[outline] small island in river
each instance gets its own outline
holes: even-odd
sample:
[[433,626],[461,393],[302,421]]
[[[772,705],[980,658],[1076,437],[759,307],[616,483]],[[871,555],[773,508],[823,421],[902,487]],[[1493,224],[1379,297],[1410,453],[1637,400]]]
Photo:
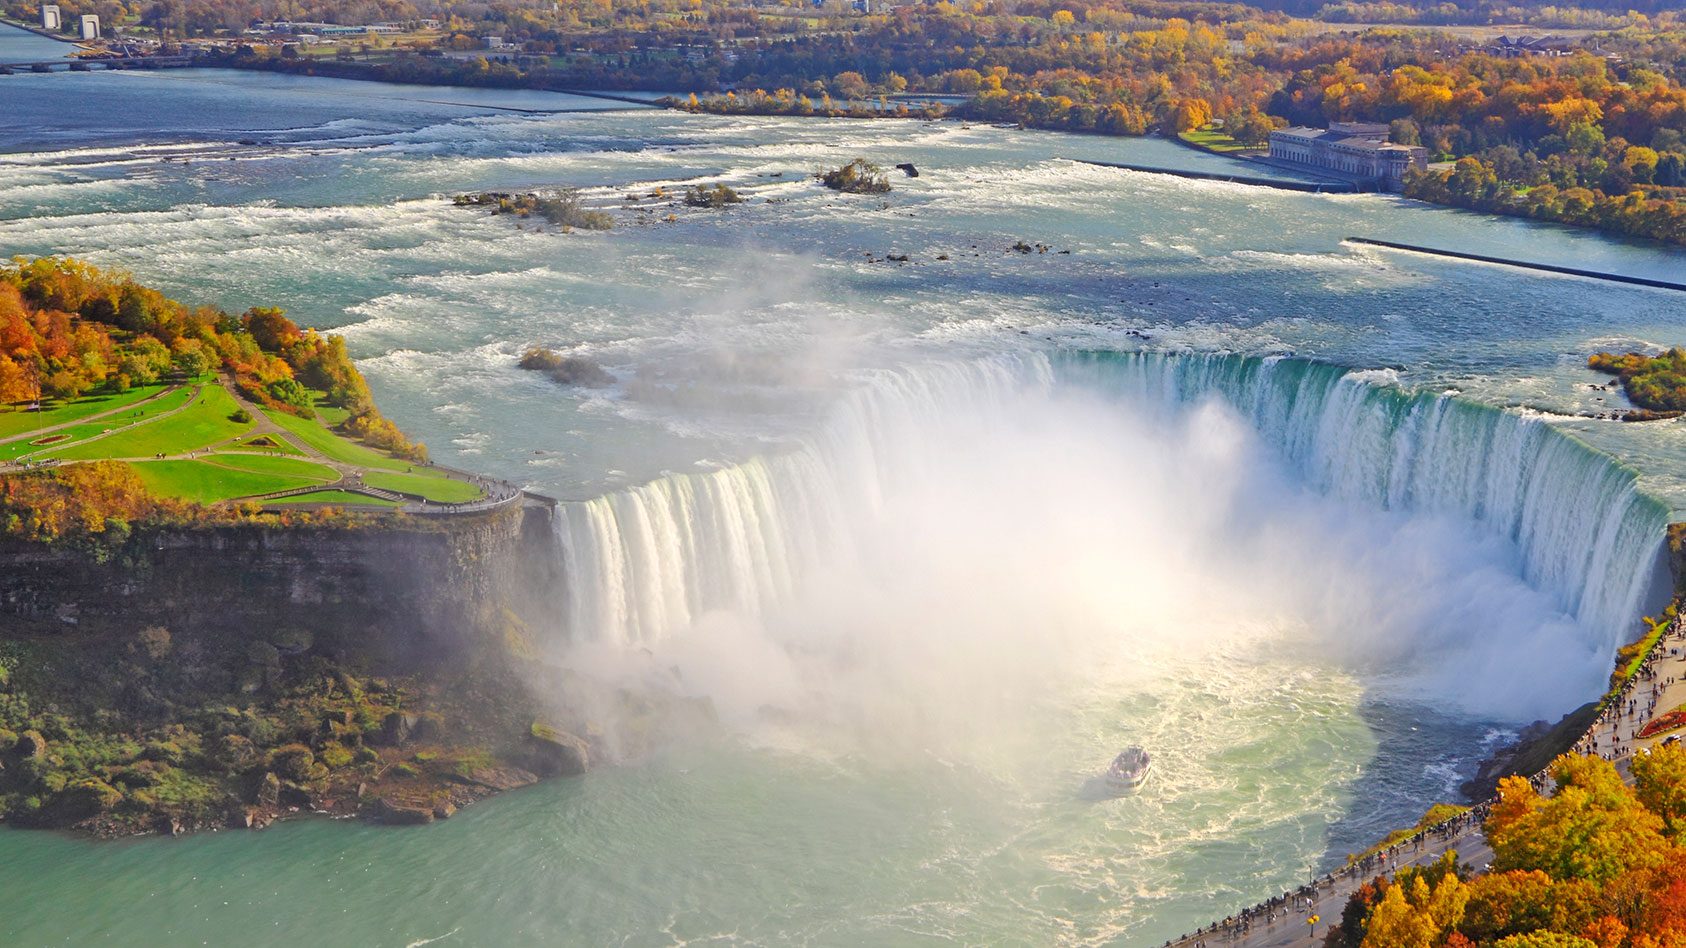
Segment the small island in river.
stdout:
[[1624,420],[1650,420],[1677,416],[1686,410],[1686,350],[1673,348],[1659,355],[1648,356],[1635,352],[1620,355],[1602,352],[1590,357],[1588,364],[1593,370],[1618,375],[1625,395],[1641,410],[1624,415]]

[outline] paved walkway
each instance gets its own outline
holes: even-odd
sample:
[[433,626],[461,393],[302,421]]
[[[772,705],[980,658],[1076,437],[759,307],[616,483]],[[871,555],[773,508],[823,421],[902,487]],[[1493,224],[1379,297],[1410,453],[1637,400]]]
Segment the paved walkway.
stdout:
[[1576,749],[1583,753],[1594,753],[1616,762],[1622,771],[1636,752],[1656,745],[1678,734],[1686,740],[1686,730],[1675,731],[1643,739],[1638,738],[1638,731],[1656,715],[1686,705],[1686,626],[1677,621],[1659,643],[1657,649],[1635,678],[1621,700],[1602,715]]
[[[38,451],[12,462],[0,462],[0,473],[21,470],[58,463],[58,458],[45,458],[38,461],[29,460],[36,454],[55,452],[97,441],[143,425],[152,424],[181,413],[196,403],[200,396],[201,388],[196,387],[191,396],[179,406],[168,411],[105,430],[85,438],[46,445],[42,445]],[[114,410],[77,420],[69,424],[79,424],[128,411],[133,411],[137,406],[161,397],[164,393]],[[44,431],[56,430],[69,425],[59,425],[49,429],[40,429],[29,433],[38,439]]]
[[[110,416],[140,408],[181,388],[179,384],[170,386],[145,398],[121,406],[56,424],[5,437],[0,437],[0,445],[26,439],[32,440],[68,428],[96,421]],[[62,446],[58,445],[47,446],[43,445],[42,450]]]
[[[168,460],[196,460],[216,466],[217,455],[290,456],[284,451],[270,451],[240,444],[265,435],[296,450],[295,455],[333,470],[334,479],[299,488],[242,498],[235,502],[274,500],[324,490],[348,491],[399,504],[402,512],[427,515],[471,514],[490,511],[520,501],[525,493],[516,485],[468,472],[431,464],[421,465],[480,488],[482,498],[458,503],[428,501],[417,495],[374,487],[364,482],[365,467],[331,457],[278,425],[258,406],[244,396],[229,378],[219,375],[215,381],[202,384],[218,384],[253,420],[252,426],[237,436],[181,453],[146,457],[117,457],[110,460],[137,462]],[[55,451],[92,442],[143,424],[151,424],[180,413],[199,401],[202,385],[183,404],[166,412],[99,432],[87,438],[41,446],[41,452]],[[132,411],[182,387],[175,386],[135,403],[2,439],[0,443],[37,438],[57,430]],[[53,458],[31,463],[21,458],[16,462],[0,462],[0,474],[58,463]],[[291,505],[292,510],[315,506],[345,507],[343,503]]]
[[[1177,946],[1242,946],[1246,948],[1319,948],[1330,925],[1337,924],[1350,895],[1359,885],[1379,875],[1390,876],[1407,866],[1433,863],[1447,850],[1456,850],[1459,861],[1483,870],[1493,856],[1479,826],[1491,801],[1485,801],[1452,822],[1436,827],[1353,866],[1320,877],[1314,882],[1168,943]],[[1686,705],[1686,624],[1677,618],[1618,698],[1609,705],[1573,750],[1584,753],[1597,753],[1615,762],[1624,779],[1629,779],[1632,755],[1677,735],[1686,740],[1686,729],[1638,740],[1636,734],[1645,723],[1658,714]],[[1546,791],[1550,782],[1542,773],[1532,778],[1536,788]],[[1319,918],[1315,927],[1307,922],[1313,915]]]

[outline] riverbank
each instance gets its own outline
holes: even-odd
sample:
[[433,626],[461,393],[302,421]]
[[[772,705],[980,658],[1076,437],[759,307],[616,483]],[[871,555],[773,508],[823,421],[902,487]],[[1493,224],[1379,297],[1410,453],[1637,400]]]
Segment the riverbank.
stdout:
[[0,17],[0,25],[9,26],[52,40],[81,49],[88,48],[77,41],[63,35],[49,32],[43,29],[21,21]]
[[1176,946],[1205,946],[1210,941],[1247,948],[1320,948],[1330,926],[1340,923],[1344,907],[1357,889],[1378,876],[1390,878],[1403,869],[1433,865],[1452,853],[1459,863],[1483,871],[1492,862],[1492,850],[1484,837],[1483,822],[1497,799],[1493,789],[1501,776],[1522,775],[1542,794],[1552,787],[1549,768],[1559,755],[1573,753],[1599,756],[1614,763],[1625,780],[1632,783],[1631,760],[1679,734],[1676,730],[1640,736],[1646,724],[1668,709],[1686,706],[1686,620],[1681,614],[1686,598],[1678,589],[1682,581],[1680,536],[1686,533],[1686,524],[1670,526],[1671,559],[1677,588],[1667,623],[1643,640],[1650,646],[1631,663],[1619,666],[1610,690],[1599,700],[1570,713],[1555,726],[1523,737],[1517,744],[1497,752],[1465,788],[1479,788],[1480,797],[1467,811],[1425,828],[1334,871],[1311,878],[1305,886],[1240,911],[1167,943]]

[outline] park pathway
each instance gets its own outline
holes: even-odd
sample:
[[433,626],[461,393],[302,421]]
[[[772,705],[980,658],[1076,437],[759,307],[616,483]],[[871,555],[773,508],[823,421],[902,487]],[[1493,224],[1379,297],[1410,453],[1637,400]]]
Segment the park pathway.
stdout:
[[[55,452],[91,443],[141,426],[153,424],[179,414],[194,405],[200,398],[202,387],[197,387],[192,394],[183,404],[163,413],[105,430],[85,438],[42,446],[40,451],[24,456],[13,462],[0,462],[0,473],[27,469],[31,467],[57,462],[57,458],[44,458],[39,461],[31,461],[35,454]],[[134,404],[115,410],[119,412],[133,410]],[[38,430],[31,433],[34,437],[40,437],[42,433]],[[81,419],[74,424],[86,423],[89,419]],[[108,412],[94,417],[103,417],[114,412]],[[147,399],[135,404],[142,404],[153,399]]]
[[[218,384],[252,419],[251,426],[238,435],[180,452],[141,457],[113,457],[109,460],[131,463],[166,461],[196,461],[228,470],[246,470],[235,464],[218,463],[218,458],[231,456],[290,457],[315,463],[332,471],[335,477],[303,486],[239,498],[236,502],[269,501],[327,490],[347,491],[396,505],[401,512],[428,515],[469,514],[487,512],[521,501],[526,494],[521,487],[500,480],[428,463],[426,468],[477,487],[483,493],[479,499],[460,502],[429,501],[419,494],[373,486],[363,480],[367,467],[330,456],[278,424],[239,391],[230,378],[220,375],[213,381],[199,384],[184,403],[170,410],[98,432],[86,438],[41,446],[41,450],[12,462],[0,462],[0,474],[59,463],[55,457],[30,462],[33,456],[79,446],[173,417],[196,404],[203,395],[205,385]],[[178,384],[139,401],[63,423],[0,439],[0,444],[26,439],[37,439],[51,432],[135,410],[183,387]],[[292,450],[268,449],[248,443],[263,436]],[[345,507],[345,501],[328,504],[300,504],[294,510],[318,506]],[[540,496],[537,501],[554,503]]]
[[[144,406],[180,389],[180,384],[169,386],[155,394],[131,403],[42,428],[33,429],[15,435],[0,437],[0,445],[26,439],[36,439],[67,428],[96,421],[122,412],[129,411]],[[43,446],[43,450],[61,445]]]

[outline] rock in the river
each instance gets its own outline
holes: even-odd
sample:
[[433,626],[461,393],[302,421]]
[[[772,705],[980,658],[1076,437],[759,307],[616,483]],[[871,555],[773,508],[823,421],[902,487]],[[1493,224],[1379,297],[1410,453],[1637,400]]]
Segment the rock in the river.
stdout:
[[591,388],[606,387],[613,384],[615,378],[600,366],[588,359],[578,356],[565,355],[556,351],[536,346],[526,351],[519,363],[520,368],[547,373],[558,384]]
[[419,825],[433,822],[436,817],[432,808],[383,798],[376,803],[374,810],[376,818],[381,822],[390,825]]
[[535,774],[523,769],[511,767],[487,767],[474,769],[464,774],[451,776],[461,783],[479,786],[496,791],[504,791],[530,785],[537,782],[538,778]]
[[532,726],[528,744],[528,757],[531,768],[540,776],[571,776],[585,773],[589,766],[589,749],[585,741],[574,735],[541,723],[536,723]]

